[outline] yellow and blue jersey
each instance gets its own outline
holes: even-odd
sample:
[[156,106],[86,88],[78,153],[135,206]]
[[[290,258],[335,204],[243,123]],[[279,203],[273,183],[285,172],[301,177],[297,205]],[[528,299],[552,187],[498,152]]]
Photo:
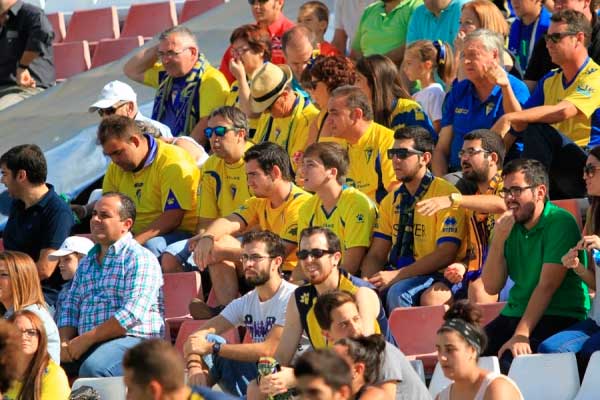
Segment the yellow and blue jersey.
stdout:
[[438,136],[433,127],[430,119],[419,103],[411,99],[399,98],[395,100],[394,108],[391,117],[391,122],[390,127],[393,131],[408,126],[420,126],[427,130],[431,135],[434,142],[437,142]]

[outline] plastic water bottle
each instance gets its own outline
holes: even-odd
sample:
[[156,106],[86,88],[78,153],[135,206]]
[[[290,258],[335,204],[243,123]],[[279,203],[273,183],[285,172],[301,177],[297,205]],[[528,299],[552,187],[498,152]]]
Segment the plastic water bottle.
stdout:
[[592,249],[592,256],[596,265],[599,266],[600,266],[600,250],[596,249]]
[[[280,371],[280,366],[276,359],[272,357],[266,357],[264,356],[259,358],[257,365],[258,373],[261,378],[272,374]],[[269,396],[267,400],[287,400],[292,398],[292,397],[289,391],[288,392],[275,395],[276,396]]]

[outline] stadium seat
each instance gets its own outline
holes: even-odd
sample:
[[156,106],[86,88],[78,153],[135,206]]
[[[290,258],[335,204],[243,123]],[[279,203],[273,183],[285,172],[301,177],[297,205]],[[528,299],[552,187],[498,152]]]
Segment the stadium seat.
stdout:
[[192,319],[189,313],[188,307],[191,300],[199,296],[202,298],[202,290],[200,274],[193,272],[183,272],[181,273],[171,273],[163,274],[164,284],[163,288],[165,312],[165,327],[167,334],[167,338],[171,338],[176,337],[177,331],[185,320],[190,320]]
[[84,41],[60,43],[53,44],[54,54],[54,58],[57,80],[63,80],[82,72],[89,70],[91,64],[89,47],[88,42],[84,40]]
[[120,400],[125,400],[126,396],[126,388],[122,377],[103,377],[99,378],[77,378],[73,384],[72,389],[74,391],[80,387],[85,386],[89,386],[95,389],[98,393],[101,399]]
[[565,199],[561,200],[552,200],[553,204],[564,209],[568,211],[573,215],[577,222],[579,229],[582,230],[583,220],[581,210],[578,199]]
[[[185,320],[181,326],[177,335],[175,346],[178,351],[183,355],[183,347],[188,337],[194,332],[202,328],[202,327],[208,320]],[[227,343],[234,344],[239,344],[240,342],[238,331],[235,327],[222,335],[227,341]]]
[[132,37],[124,37],[117,39],[104,39],[99,41],[94,52],[91,62],[91,68],[95,68],[119,59],[123,57],[136,48],[140,47],[144,44],[144,40],[142,36],[136,36]]
[[600,350],[593,353],[586,369],[584,378],[581,386],[574,400],[594,400],[598,398],[600,393]]
[[186,0],[183,4],[179,19],[180,23],[182,23],[202,14],[209,10],[218,6],[224,4],[224,0]]
[[497,302],[495,303],[488,303],[482,304],[480,303],[476,305],[482,309],[482,315],[481,326],[483,327],[496,318],[499,314],[506,304],[506,302]]
[[47,14],[47,17],[51,24],[52,25],[55,36],[53,40],[53,43],[63,42],[65,38],[66,34],[66,26],[63,12],[57,12],[53,13]]
[[389,318],[389,324],[393,335],[399,347],[409,359],[419,359],[423,361],[424,367],[426,372],[431,372],[437,361],[437,357],[435,349],[436,333],[442,324],[445,309],[443,305],[437,306],[418,307],[402,308],[397,308],[392,311]]
[[69,22],[66,34],[65,42],[86,40],[89,42],[96,42],[102,39],[112,39],[119,38],[120,34],[119,23],[116,6],[106,7],[107,8],[91,9],[74,11]]
[[177,17],[175,4],[173,0],[164,2],[137,4],[132,4],[125,21],[121,36],[135,36],[140,35],[144,37],[151,37],[160,32],[177,25]]
[[[437,363],[434,370],[429,386],[429,392],[434,399],[440,391],[441,391],[453,381],[449,379],[444,375],[442,368],[439,363]],[[489,371],[500,373],[500,370],[498,358],[494,356],[487,357],[480,357],[478,363],[479,367],[485,369]]]
[[525,400],[541,399],[548,400],[558,400],[573,399],[580,387],[577,363],[574,353],[556,353],[554,354],[542,354],[524,355],[516,357],[513,361],[510,368],[508,376],[515,381],[522,393]]

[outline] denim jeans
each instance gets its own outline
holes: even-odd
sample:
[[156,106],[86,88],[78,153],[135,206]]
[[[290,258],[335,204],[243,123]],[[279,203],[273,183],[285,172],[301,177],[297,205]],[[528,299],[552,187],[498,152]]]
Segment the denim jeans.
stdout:
[[[245,397],[249,382],[256,378],[258,374],[256,362],[246,362],[228,359],[215,355],[207,354],[203,356],[203,360],[207,366],[212,377],[223,389],[234,396]],[[206,340],[213,343],[218,342],[223,344],[227,342],[223,337],[213,334],[207,334]]]
[[170,254],[177,258],[177,260],[182,264],[183,271],[188,272],[193,271],[197,271],[198,269],[194,262],[192,255],[192,251],[189,250],[188,245],[188,240],[187,239],[183,240],[177,241],[168,246],[164,251],[165,252]]
[[174,231],[163,235],[154,237],[146,242],[143,246],[148,249],[158,258],[167,248],[171,244],[179,241],[186,240],[192,236],[189,232],[178,231]]
[[130,336],[117,338],[91,347],[79,360],[69,363],[61,364],[69,376],[90,377],[100,377],[123,376],[122,360],[125,352],[139,343],[144,340],[142,338]]
[[404,279],[392,285],[387,292],[386,299],[387,310],[389,315],[394,308],[401,307],[407,307],[418,306],[420,302],[420,298],[421,294],[435,283],[438,282],[444,282],[449,288],[453,285],[447,281],[441,273],[433,273],[435,274],[422,275]]

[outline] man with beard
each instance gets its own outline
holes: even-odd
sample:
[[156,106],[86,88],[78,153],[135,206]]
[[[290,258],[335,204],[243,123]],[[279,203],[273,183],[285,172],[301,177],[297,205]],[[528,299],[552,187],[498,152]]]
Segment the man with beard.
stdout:
[[418,202],[426,198],[451,195],[458,192],[456,188],[445,180],[433,176],[427,167],[431,159],[434,143],[428,131],[421,127],[412,126],[398,129],[394,135],[394,147],[388,150],[388,157],[392,160],[396,177],[403,185],[398,189],[390,193],[382,200],[371,246],[362,264],[363,275],[381,291],[387,290],[386,298],[387,308],[389,312],[397,307],[444,304],[452,300],[451,283],[444,276],[444,270],[448,265],[464,259],[466,252],[466,224],[464,211],[459,209],[451,209],[429,216],[414,212]]
[[[562,266],[561,257],[577,244],[582,237],[572,214],[547,201],[548,175],[543,165],[537,160],[517,159],[507,164],[503,171],[504,187],[501,191],[508,209],[496,222],[488,256],[482,274],[482,280],[486,291],[494,295],[499,293],[505,285],[508,275],[514,282],[507,303],[500,315],[485,327],[489,340],[484,356],[499,356],[502,373],[507,373],[514,356],[535,353],[539,344],[547,338],[567,328],[577,321],[585,318],[589,307],[589,298],[585,284],[573,271]],[[586,266],[586,254],[581,252],[579,257]]]
[[431,216],[442,210],[453,208],[461,208],[466,210],[469,221],[469,238],[466,258],[460,262],[452,264],[446,268],[444,275],[454,285],[452,289],[455,299],[468,297],[472,302],[479,303],[496,302],[497,296],[491,296],[485,292],[480,277],[485,258],[488,252],[488,246],[496,215],[506,211],[506,206],[503,200],[499,195],[502,188],[502,180],[500,172],[505,153],[505,149],[502,139],[493,131],[486,129],[477,129],[465,135],[463,146],[459,153],[462,169],[463,178],[456,185],[461,193],[453,193],[447,196],[439,196],[420,201],[417,205],[417,211],[422,214]]
[[[280,273],[281,266],[286,256],[285,245],[280,237],[268,231],[252,231],[244,235],[242,243],[242,252],[241,256],[246,284],[255,287],[252,291],[228,304],[220,314],[206,322],[201,329],[190,336],[184,346],[190,383],[208,386],[219,383],[223,389],[237,396],[245,396],[247,383],[258,376],[258,372],[256,363],[263,355],[272,357],[282,337],[286,318],[285,307],[296,286],[282,279]],[[218,335],[239,326],[245,326],[252,339],[252,343],[229,344]]]

